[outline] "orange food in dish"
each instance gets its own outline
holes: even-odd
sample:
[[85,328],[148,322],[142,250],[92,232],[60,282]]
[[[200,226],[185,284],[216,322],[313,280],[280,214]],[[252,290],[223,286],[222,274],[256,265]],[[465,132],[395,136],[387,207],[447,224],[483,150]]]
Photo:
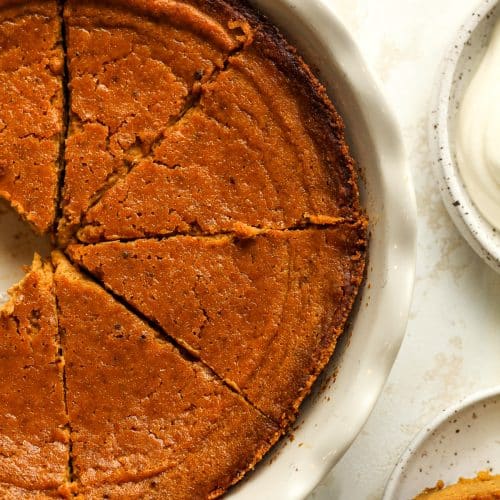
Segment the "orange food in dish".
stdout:
[[189,499],[218,497],[250,471],[289,428],[344,331],[363,280],[367,248],[367,221],[360,206],[357,172],[344,137],[343,122],[317,78],[272,24],[241,0],[80,0],[27,2],[8,0],[0,3],[0,77],[4,91],[0,99],[0,193],[39,232],[50,234],[55,247],[51,259],[43,264],[38,257],[0,316],[1,384],[4,389],[0,419],[0,495],[7,497],[156,498]]
[[0,408],[0,497],[5,498],[39,498],[61,495],[69,491],[69,440],[68,419],[65,406],[63,371],[63,360],[61,356],[53,275],[50,264],[43,264],[37,255],[32,266],[22,282],[10,291],[11,299],[0,311],[0,385],[1,389]]
[[64,127],[63,71],[64,63],[60,9],[55,0],[37,0],[28,2],[4,1],[0,3],[0,108],[0,196],[8,200],[23,218],[30,222],[37,232],[46,232],[52,229],[56,218],[59,176],[62,168],[61,155]]
[[487,471],[482,471],[474,478],[469,479],[465,478],[460,478],[456,484],[445,486],[444,481],[439,481],[435,487],[427,489],[416,497],[415,500],[490,500],[500,499],[500,475],[492,475]]
[[181,351],[157,336],[155,331],[120,304],[101,287],[82,276],[59,254],[55,254],[55,283],[57,292],[62,343],[66,364],[66,386],[68,413],[71,424],[73,474],[78,492],[84,497],[103,498],[193,498],[213,496],[235,482],[259,460],[280,435],[279,427],[223,384],[203,365],[185,357]]

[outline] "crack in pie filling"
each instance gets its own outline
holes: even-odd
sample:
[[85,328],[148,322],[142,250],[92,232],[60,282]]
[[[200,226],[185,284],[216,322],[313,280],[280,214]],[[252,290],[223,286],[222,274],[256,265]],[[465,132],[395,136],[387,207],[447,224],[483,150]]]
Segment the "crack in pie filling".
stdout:
[[281,58],[293,57],[285,48],[276,48],[277,53],[268,58],[261,56],[270,43],[267,35],[257,36],[252,45],[228,59],[228,66],[211,81],[201,86],[199,102],[187,111],[178,122],[166,130],[150,157],[139,162],[125,178],[116,183],[86,215],[84,226],[78,235],[82,241],[91,242],[102,240],[127,239],[181,232],[200,231],[206,233],[240,230],[246,226],[277,229],[285,229],[308,222],[312,216],[322,216],[324,221],[333,223],[340,217],[355,218],[358,209],[356,188],[352,166],[346,153],[342,132],[336,124],[334,111],[330,108],[318,109],[309,94],[301,94],[296,87],[301,75],[287,75],[279,65]]
[[360,208],[356,171],[345,142],[342,121],[316,77],[271,24],[241,0],[104,0],[30,1],[0,0],[0,160],[0,193],[37,231],[51,234],[56,249],[45,265],[39,257],[0,314],[0,381],[0,496],[7,498],[216,498],[244,476],[288,429],[343,332],[362,281],[366,257],[367,221]]
[[63,198],[63,217],[60,222],[60,239],[67,240],[91,205],[118,179],[126,174],[140,158],[149,155],[156,141],[184,111],[202,83],[223,66],[226,57],[239,46],[236,35],[213,18],[187,4],[172,2],[159,2],[158,15],[149,16],[147,2],[137,11],[128,2],[82,2],[78,0],[68,0],[65,8],[67,59],[70,96],[70,119],[66,153],[66,171]]

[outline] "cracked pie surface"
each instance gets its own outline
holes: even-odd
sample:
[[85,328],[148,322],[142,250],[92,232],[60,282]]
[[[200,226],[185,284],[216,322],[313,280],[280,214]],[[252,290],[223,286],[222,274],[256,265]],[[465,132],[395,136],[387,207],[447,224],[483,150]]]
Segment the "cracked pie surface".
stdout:
[[0,3],[0,113],[0,196],[8,200],[15,209],[39,232],[48,232],[56,221],[58,186],[61,167],[61,156],[64,127],[63,71],[64,61],[62,42],[62,25],[60,17],[60,8],[55,1],[43,1],[18,2],[5,0]]
[[225,490],[257,462],[281,434],[276,424],[219,381],[204,365],[188,358],[98,285],[83,277],[57,252],[53,259],[56,265],[55,279],[62,347],[66,364],[66,392],[72,442],[72,466],[78,492],[85,497],[146,498],[150,495],[173,499],[206,497]]
[[0,193],[37,232],[50,234],[54,243],[52,258],[44,264],[37,255],[24,280],[11,291],[11,301],[0,311],[0,496],[7,498],[216,498],[250,471],[293,423],[301,404],[334,351],[338,338],[344,332],[363,278],[366,256],[367,222],[360,205],[356,169],[345,141],[342,121],[317,78],[272,24],[241,0],[102,0],[30,1],[0,0],[0,165]]
[[5,498],[34,498],[69,493],[69,439],[68,420],[65,403],[63,372],[64,367],[59,347],[59,335],[53,275],[50,264],[43,264],[37,255],[33,264],[23,281],[10,291],[11,299],[0,312],[0,385],[1,389],[0,412],[0,497]]
[[[110,290],[143,314],[209,366],[223,379],[241,391],[255,406],[278,422],[289,420],[311,386],[311,379],[315,377],[330,357],[350,310],[362,276],[364,244],[364,225],[341,225],[334,228],[262,233],[251,239],[239,239],[231,236],[209,237],[179,236],[158,240],[138,240],[131,242],[112,242],[93,245],[72,245],[67,249],[70,257],[99,280]],[[178,262],[189,262],[189,266],[179,266]]]

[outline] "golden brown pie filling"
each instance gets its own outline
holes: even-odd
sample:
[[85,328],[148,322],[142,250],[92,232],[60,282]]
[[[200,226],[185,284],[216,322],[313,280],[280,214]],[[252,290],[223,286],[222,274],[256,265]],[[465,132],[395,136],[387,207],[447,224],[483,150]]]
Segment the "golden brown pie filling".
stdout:
[[63,363],[59,350],[59,336],[52,270],[49,264],[43,265],[39,257],[35,257],[33,266],[22,282],[11,290],[11,300],[0,312],[0,385],[1,389],[0,434],[0,497],[5,498],[21,498],[40,495],[44,492],[55,495],[58,489],[63,493],[63,486],[68,482],[69,444],[68,420],[65,407],[63,380]]
[[63,131],[63,87],[62,83],[64,63],[62,45],[61,22],[59,15],[59,6],[53,1],[16,2],[3,0],[0,6],[0,196],[8,200],[17,211],[39,232],[48,232],[54,223],[56,215],[61,142]]
[[458,482],[449,486],[445,486],[443,481],[440,480],[434,488],[428,488],[418,495],[414,500],[492,500],[500,498],[500,475],[493,475],[486,471],[480,471],[475,478],[460,478]]
[[143,497],[151,492],[165,498],[187,498],[204,497],[227,488],[258,461],[279,435],[279,427],[219,381],[201,364],[185,358],[179,350],[157,335],[155,331],[120,304],[101,287],[81,276],[61,255],[57,253],[55,278],[63,350],[66,363],[66,390],[72,437],[73,471],[80,494],[92,496]]
[[6,0],[0,3],[0,168],[0,194],[40,232],[50,232],[58,249],[46,265],[37,259],[0,314],[0,496],[7,498],[214,498],[224,493],[258,462],[295,419],[299,407],[332,354],[346,324],[364,275],[367,222],[360,208],[356,172],[344,138],[342,121],[316,78],[274,27],[241,0],[48,0],[24,1]]
[[[255,406],[278,422],[290,419],[310,387],[312,380],[330,357],[338,336],[342,331],[358,288],[363,265],[364,226],[341,225],[330,229],[309,229],[301,231],[273,231],[243,240],[229,236],[211,237],[178,236],[160,240],[140,240],[126,243],[113,242],[87,246],[72,246],[68,248],[71,258],[154,323],[214,370],[220,377],[239,389]],[[178,265],[182,262],[189,262],[189,266]]]

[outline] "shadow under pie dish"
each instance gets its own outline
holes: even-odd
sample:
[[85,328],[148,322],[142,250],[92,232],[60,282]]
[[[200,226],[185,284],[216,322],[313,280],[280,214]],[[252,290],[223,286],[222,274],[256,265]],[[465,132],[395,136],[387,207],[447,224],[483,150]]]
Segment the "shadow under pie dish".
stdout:
[[[14,474],[7,474],[1,483],[43,496],[170,498],[217,497],[250,470],[294,421],[299,406],[330,357],[343,330],[362,281],[366,251],[366,220],[360,208],[356,172],[344,138],[342,121],[315,77],[273,26],[242,2],[105,1],[99,2],[69,0],[62,5],[52,2],[8,2],[2,8],[0,29],[35,21],[54,30],[53,46],[30,46],[43,69],[53,73],[58,96],[47,84],[44,113],[53,114],[62,131],[48,137],[57,147],[45,169],[59,175],[60,200],[51,193],[39,207],[55,206],[51,234],[73,264],[57,251],[45,268],[55,282],[50,288],[57,310],[53,311],[55,359],[39,361],[45,367],[56,360],[62,371],[58,400],[62,405],[61,420],[37,431],[69,458],[58,476],[41,467],[33,480],[19,485]],[[48,313],[37,312],[23,341],[36,350],[37,325]],[[4,160],[29,170],[32,162],[19,147]],[[17,360],[18,348],[8,343],[3,359]],[[33,222],[21,204],[12,203],[22,216]],[[20,319],[10,310],[4,312],[9,324]],[[30,433],[8,438],[30,443]],[[0,111],[6,114],[19,104],[8,102]],[[12,201],[16,195],[6,183],[5,196]],[[12,86],[22,95],[24,90],[13,77]],[[6,67],[2,78],[21,70]],[[4,139],[15,132],[7,122]],[[11,64],[17,64],[15,47],[11,49]]]

